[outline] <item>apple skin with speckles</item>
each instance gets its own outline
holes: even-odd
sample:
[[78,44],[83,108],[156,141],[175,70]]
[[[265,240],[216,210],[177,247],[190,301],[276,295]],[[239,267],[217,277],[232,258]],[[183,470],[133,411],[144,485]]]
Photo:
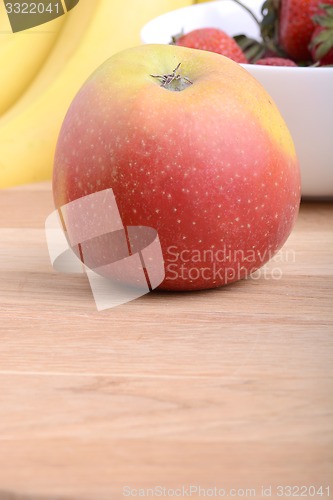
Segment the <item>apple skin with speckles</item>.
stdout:
[[292,139],[285,123],[271,98],[260,84],[240,65],[219,54],[171,45],[143,45],[114,55],[95,71],[75,97],[64,120],[56,150],[53,179],[54,202],[57,208],[69,202],[107,188],[113,189],[124,226],[148,226],[157,230],[164,258],[165,278],[158,289],[173,290],[192,290],[218,287],[245,278],[262,266],[281,248],[291,232],[298,214],[300,199],[300,177],[299,166]]

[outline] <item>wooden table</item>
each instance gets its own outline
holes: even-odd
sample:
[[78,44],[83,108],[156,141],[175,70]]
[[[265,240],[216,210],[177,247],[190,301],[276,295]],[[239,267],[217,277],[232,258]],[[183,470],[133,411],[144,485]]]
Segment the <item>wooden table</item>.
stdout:
[[[150,493],[150,498],[159,498],[158,491],[138,491],[139,488],[171,487],[170,496],[184,486],[184,497],[203,498],[204,488],[218,488],[205,492],[229,496],[262,498],[261,488],[271,486],[271,499],[288,495],[288,489],[282,490],[277,486],[323,486],[323,495],[303,488],[304,496],[323,499],[333,494],[332,436],[333,427],[332,334],[333,244],[332,203],[303,203],[295,230],[284,247],[280,260],[269,265],[265,276],[216,290],[185,294],[151,293],[129,304],[97,313],[86,276],[57,274],[50,265],[44,234],[44,220],[53,209],[50,184],[45,184],[0,191],[0,499],[69,499],[110,500]],[[201,486],[201,491],[185,490],[191,486]]]

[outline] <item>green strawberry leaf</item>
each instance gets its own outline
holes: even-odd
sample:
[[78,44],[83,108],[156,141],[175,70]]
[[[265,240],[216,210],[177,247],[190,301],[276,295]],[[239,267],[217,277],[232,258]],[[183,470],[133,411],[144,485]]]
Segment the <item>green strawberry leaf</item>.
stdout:
[[185,32],[184,34],[184,28],[182,28],[181,32],[174,35],[172,35],[171,43],[170,41],[169,44],[171,45],[175,45],[177,43],[178,39],[179,39],[183,36],[184,36]]
[[320,60],[328,54],[328,53],[333,47],[333,40],[327,40],[318,45],[318,46],[315,50],[315,56],[316,60]]
[[261,58],[265,51],[264,45],[257,40],[249,37],[243,34],[240,34],[233,37],[234,39],[241,49],[250,63],[252,63]]

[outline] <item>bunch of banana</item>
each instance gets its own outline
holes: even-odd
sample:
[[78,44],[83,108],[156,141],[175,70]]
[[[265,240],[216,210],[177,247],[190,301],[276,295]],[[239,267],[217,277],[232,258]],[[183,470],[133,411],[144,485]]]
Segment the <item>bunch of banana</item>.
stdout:
[[42,26],[13,34],[10,29],[9,21],[3,3],[0,3],[0,57],[1,79],[0,106],[0,115],[7,111],[16,101],[33,80],[36,73],[40,70],[57,39],[64,24],[64,16],[59,17],[48,24],[47,30]]
[[0,108],[0,188],[44,180],[51,178],[55,146],[62,122],[73,97],[93,70],[114,53],[140,43],[140,29],[150,19],[169,10],[192,4],[192,0],[160,0],[156,3],[149,0],[80,0],[77,6],[68,13],[44,25],[24,32],[12,34],[5,14],[0,12],[0,59],[1,75]]

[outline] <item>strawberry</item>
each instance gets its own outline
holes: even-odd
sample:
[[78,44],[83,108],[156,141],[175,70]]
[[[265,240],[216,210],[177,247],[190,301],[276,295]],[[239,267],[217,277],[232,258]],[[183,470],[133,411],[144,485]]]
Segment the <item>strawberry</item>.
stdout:
[[[274,53],[279,57],[289,58],[295,61],[304,63],[311,62],[311,55],[308,47],[315,27],[312,17],[317,7],[321,0],[265,0],[262,6],[263,19],[261,21],[257,20],[260,30],[262,38],[262,45],[264,49],[264,54],[270,53]],[[250,10],[239,0],[233,0],[237,3],[241,5],[247,10]],[[252,12],[252,17],[256,18]]]
[[333,0],[329,1],[325,0],[325,3],[320,4],[317,14],[312,17],[316,27],[312,35],[311,42],[309,46],[313,60],[321,65],[333,65]]
[[281,0],[279,15],[279,23],[278,36],[279,44],[284,51],[295,61],[307,61],[311,58],[309,49],[308,48],[314,28],[314,24],[311,17],[310,6],[312,0]]
[[177,45],[209,51],[218,53],[227,57],[239,63],[247,63],[248,61],[241,49],[237,44],[234,39],[221,30],[216,28],[202,28],[191,31],[187,34],[174,37],[172,42]]
[[328,5],[333,5],[333,0],[310,0],[310,14],[313,20],[313,16],[324,13],[324,11],[321,7],[323,4]]
[[254,64],[272,66],[280,66],[297,67],[297,64],[293,61],[289,59],[285,58],[277,57],[266,57],[268,58],[263,58],[256,61]]

